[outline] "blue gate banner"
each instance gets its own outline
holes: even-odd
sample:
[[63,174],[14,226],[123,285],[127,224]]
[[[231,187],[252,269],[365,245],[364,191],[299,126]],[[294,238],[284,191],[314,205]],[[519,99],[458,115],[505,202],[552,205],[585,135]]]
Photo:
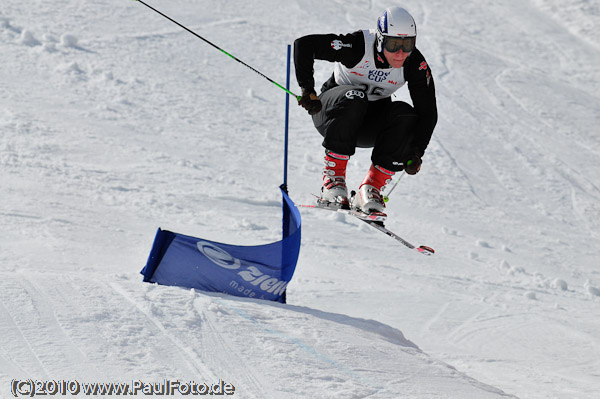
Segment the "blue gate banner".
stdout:
[[286,193],[282,189],[283,205],[283,238],[279,242],[255,246],[239,246],[215,242],[158,229],[147,264],[141,272],[144,276],[144,281],[167,285],[195,288],[203,291],[227,293],[231,295],[285,302],[285,290],[294,273],[299,254],[301,242],[301,219],[298,210]]

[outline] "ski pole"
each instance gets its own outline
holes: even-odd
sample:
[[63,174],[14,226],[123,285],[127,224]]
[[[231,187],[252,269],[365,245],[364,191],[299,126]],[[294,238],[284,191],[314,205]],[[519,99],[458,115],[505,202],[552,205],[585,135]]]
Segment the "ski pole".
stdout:
[[[390,195],[394,190],[402,178],[406,173],[406,171],[404,170],[398,179],[394,184],[390,190],[387,194],[383,196],[383,202],[388,202],[390,199]],[[409,160],[406,164],[406,166],[410,165],[412,162],[412,160]]]
[[393,191],[395,189],[399,182],[402,178],[404,176],[405,172],[403,172],[400,176],[387,194],[383,196],[384,203],[389,201],[389,196]]
[[154,8],[141,0],[133,0],[142,4],[160,15],[165,18],[174,23],[203,41],[212,46],[226,55],[245,66],[269,81],[289,94],[293,96],[298,100],[302,97],[297,95],[292,92],[254,68],[239,59],[231,54],[227,52],[208,40],[204,38],[190,29],[173,19]]

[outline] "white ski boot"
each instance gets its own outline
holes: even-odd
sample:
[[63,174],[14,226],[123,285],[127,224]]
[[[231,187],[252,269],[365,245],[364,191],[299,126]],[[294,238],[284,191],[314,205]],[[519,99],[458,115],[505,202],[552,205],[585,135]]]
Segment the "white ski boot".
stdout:
[[371,166],[359,188],[358,193],[355,194],[352,199],[352,208],[356,209],[366,214],[379,214],[386,216],[384,212],[385,208],[385,204],[381,192],[390,181],[395,172],[388,170],[376,165],[371,165]]

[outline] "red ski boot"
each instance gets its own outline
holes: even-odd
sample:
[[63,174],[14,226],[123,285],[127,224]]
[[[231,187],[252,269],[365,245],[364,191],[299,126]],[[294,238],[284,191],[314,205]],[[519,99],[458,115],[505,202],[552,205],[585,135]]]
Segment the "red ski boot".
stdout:
[[347,155],[338,154],[328,150],[325,151],[325,166],[323,174],[323,182],[321,199],[323,202],[332,203],[341,207],[349,207],[348,192],[345,179],[346,173],[346,167],[350,157]]
[[367,214],[372,214],[376,213],[381,214],[384,216],[385,204],[381,193],[387,184],[391,182],[391,178],[396,173],[376,165],[371,165],[371,166],[359,188],[358,192],[353,198],[352,203],[352,207]]

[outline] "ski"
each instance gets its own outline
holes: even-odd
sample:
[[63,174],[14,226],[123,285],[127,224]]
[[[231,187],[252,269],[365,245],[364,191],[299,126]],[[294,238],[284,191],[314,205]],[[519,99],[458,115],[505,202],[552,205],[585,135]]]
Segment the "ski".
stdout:
[[361,220],[365,221],[378,222],[382,223],[386,219],[386,215],[382,213],[377,212],[370,214],[366,214],[362,212],[356,210],[345,208],[341,208],[338,206],[333,205],[329,206],[316,204],[318,205],[296,205],[299,207],[310,208],[323,209],[332,211],[351,215]]
[[429,256],[435,253],[434,249],[430,247],[422,245],[418,247],[415,246],[396,234],[388,229],[384,226],[376,222],[366,221],[368,220],[360,219],[372,227],[380,231],[398,241],[410,249],[418,252],[424,255]]
[[332,206],[319,204],[315,205],[297,205],[298,207],[320,209],[348,214],[351,215],[399,242],[408,248],[426,256],[430,256],[436,252],[430,247],[422,245],[417,247],[404,239],[385,227],[383,223],[385,219],[385,214],[377,212],[372,214],[366,214],[357,210],[341,208],[333,204]]

